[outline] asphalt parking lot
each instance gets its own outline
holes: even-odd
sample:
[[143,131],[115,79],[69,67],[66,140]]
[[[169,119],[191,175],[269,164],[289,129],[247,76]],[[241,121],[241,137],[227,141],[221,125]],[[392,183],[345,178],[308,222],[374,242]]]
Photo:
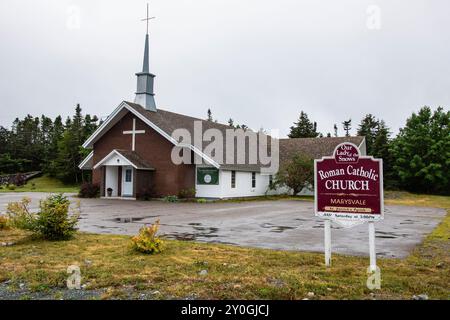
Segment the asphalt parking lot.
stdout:
[[[313,251],[318,252],[323,251],[323,220],[314,217],[312,202],[290,200],[270,201],[252,201],[236,203],[168,203],[160,201],[140,201],[93,199],[81,199],[81,216],[79,227],[81,231],[108,234],[136,234],[142,225],[160,219],[161,223],[160,233],[169,239],[190,240],[230,244],[242,246],[289,250]],[[433,230],[446,214],[445,210],[432,208],[397,206],[385,206],[385,220],[376,224],[376,247],[378,257],[404,257]],[[368,255],[368,239],[367,224],[345,229],[332,224],[332,249],[334,253],[357,255]],[[38,200],[48,195],[43,193],[0,193],[0,208],[3,213],[8,202],[17,201],[26,196],[32,198],[32,208],[37,208]]]

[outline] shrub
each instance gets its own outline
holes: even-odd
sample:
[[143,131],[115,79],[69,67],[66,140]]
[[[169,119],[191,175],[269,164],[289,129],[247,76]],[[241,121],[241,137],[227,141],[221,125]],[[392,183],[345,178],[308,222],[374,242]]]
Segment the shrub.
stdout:
[[25,197],[19,202],[14,202],[8,203],[7,208],[7,216],[10,222],[10,225],[16,228],[26,230],[34,230],[34,225],[35,219],[34,214],[29,211],[29,205],[32,199]]
[[207,203],[207,200],[203,198],[199,199],[198,198],[197,203]]
[[151,198],[155,197],[155,194],[153,188],[149,187],[148,188],[144,188],[141,192],[137,194],[137,198],[141,200],[145,200],[146,201],[151,200]]
[[0,216],[0,230],[5,230],[9,228],[9,221],[8,217],[1,215]]
[[26,176],[23,174],[18,173],[13,177],[11,182],[16,186],[21,186],[25,184],[26,182]]
[[17,187],[13,184],[8,184],[7,186],[8,190],[14,191],[16,188]]
[[79,193],[79,197],[84,198],[94,198],[99,197],[100,193],[100,188],[99,184],[95,183],[83,183],[81,186]]
[[29,230],[48,240],[62,240],[70,238],[76,231],[75,227],[77,223],[79,214],[76,211],[69,215],[69,210],[70,202],[66,197],[61,194],[48,196],[45,200],[41,200],[39,206],[39,212],[35,213],[31,213],[29,209],[30,199],[25,198],[20,202],[13,202],[8,204],[7,209],[7,213],[13,227]]
[[139,234],[131,238],[132,248],[135,250],[142,253],[150,254],[154,254],[162,252],[163,248],[163,242],[160,238],[156,236],[160,226],[160,221],[156,219],[155,223],[149,226],[144,226],[139,230]]
[[162,199],[166,202],[170,202],[174,203],[179,201],[178,197],[175,195],[170,195],[165,197]]
[[179,191],[178,196],[179,198],[184,199],[194,198],[196,193],[196,192],[195,188],[186,188],[188,189],[183,189]]

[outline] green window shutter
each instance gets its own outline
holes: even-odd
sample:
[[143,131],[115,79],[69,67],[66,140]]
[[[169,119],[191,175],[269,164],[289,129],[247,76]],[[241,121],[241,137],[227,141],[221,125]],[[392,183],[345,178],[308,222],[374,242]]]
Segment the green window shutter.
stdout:
[[197,168],[197,185],[218,185],[219,183],[219,170],[215,168]]

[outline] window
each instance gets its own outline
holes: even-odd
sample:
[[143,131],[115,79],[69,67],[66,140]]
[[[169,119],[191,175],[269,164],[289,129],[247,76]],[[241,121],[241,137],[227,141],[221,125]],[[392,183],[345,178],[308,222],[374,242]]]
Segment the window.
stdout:
[[132,180],[132,169],[126,169],[125,176],[125,182],[131,182]]
[[255,188],[256,186],[256,173],[254,172],[252,172],[252,188]]
[[236,188],[236,171],[232,171],[231,174],[231,188]]
[[273,175],[269,175],[269,186],[272,186],[273,184]]

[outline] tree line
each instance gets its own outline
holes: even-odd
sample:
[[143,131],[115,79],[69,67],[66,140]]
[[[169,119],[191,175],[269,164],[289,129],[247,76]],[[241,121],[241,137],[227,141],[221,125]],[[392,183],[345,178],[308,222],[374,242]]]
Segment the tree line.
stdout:
[[82,181],[81,172],[77,167],[88,152],[81,147],[83,143],[95,130],[99,124],[98,118],[89,114],[83,115],[81,107],[78,103],[75,108],[75,114],[71,117],[67,117],[64,123],[61,116],[52,119],[44,115],[40,117],[35,117],[28,115],[23,119],[15,119],[10,130],[0,125],[0,174],[11,174],[21,172],[40,171],[57,178],[67,183],[78,183]]
[[[360,122],[357,128],[357,135],[366,137],[366,154],[383,159],[385,187],[406,190],[416,192],[449,194],[450,190],[450,112],[440,107],[435,110],[425,106],[408,118],[405,125],[394,138],[386,122],[368,113]],[[12,174],[20,172],[40,171],[68,183],[79,183],[82,179],[81,172],[77,167],[89,151],[82,148],[82,144],[96,129],[100,123],[98,118],[89,114],[83,115],[80,105],[76,105],[73,117],[67,117],[64,123],[61,116],[52,119],[43,115],[39,118],[28,115],[23,119],[15,119],[10,129],[0,126],[0,174]],[[317,130],[317,123],[310,120],[307,114],[301,110],[299,118],[290,128],[289,138],[318,138],[325,136]],[[350,135],[352,120],[342,121],[342,127],[347,136]],[[231,127],[248,129],[245,124],[236,125],[231,118],[228,123]],[[338,125],[333,126],[334,136],[338,136]],[[207,120],[213,121],[211,109],[207,114]],[[325,135],[331,137],[331,132]]]

